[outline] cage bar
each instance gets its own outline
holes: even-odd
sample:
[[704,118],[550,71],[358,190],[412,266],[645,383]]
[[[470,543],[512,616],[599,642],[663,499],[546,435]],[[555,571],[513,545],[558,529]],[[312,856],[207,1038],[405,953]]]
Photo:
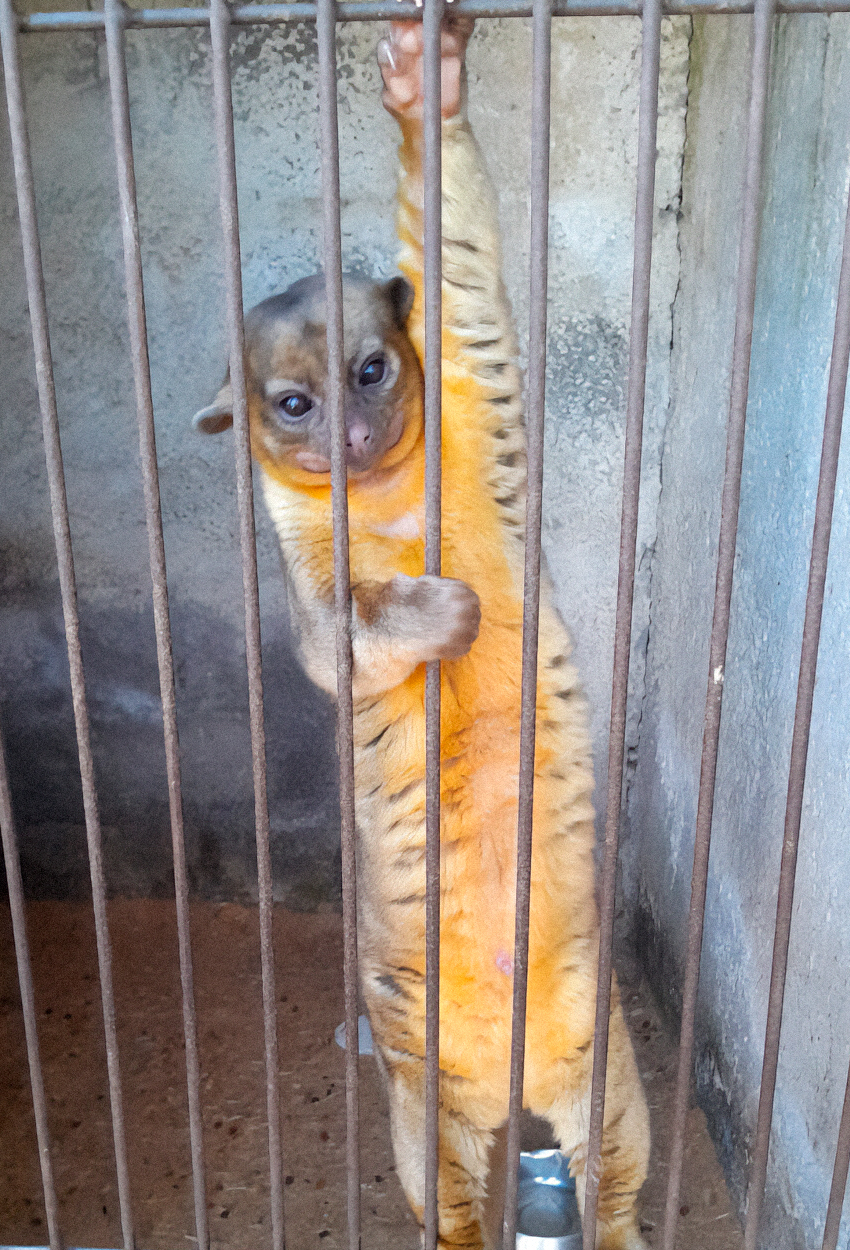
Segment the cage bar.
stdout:
[[797,860],[824,595],[850,353],[850,204],[849,200],[839,281],[833,345],[827,394],[821,462],[813,532],[791,752],[775,928],[758,1116],[748,1197],[744,1250],[755,1250],[764,1195],[779,1050]]
[[844,1198],[850,1161],[850,1069],[849,1069],[839,1130],[833,1174],[823,1237],[822,1250],[836,1250],[840,1228]]
[[359,1054],[355,794],[354,787],[351,616],[344,382],[343,300],[341,246],[339,159],[336,59],[336,6],[333,0],[319,0],[317,30],[319,62],[319,93],[328,370],[327,395],[331,433],[331,464],[337,679],[337,737],[339,757],[343,909],[345,1036],[347,1226],[350,1250],[359,1250],[361,1230],[359,1157]]
[[669,1177],[662,1250],[673,1250],[678,1214],[684,1140],[690,1087],[700,960],[702,943],[722,703],[735,555],[754,315],[760,227],[760,195],[771,44],[775,10],[774,0],[757,0],[753,29],[750,96],[745,159],[744,203],[739,253],[736,314],[731,375],[730,398],[714,604],[695,835],[691,901],[689,908],[685,974]]
[[121,1224],[125,1250],[134,1250],[134,1237],[112,974],[112,956],[106,909],[106,894],[102,855],[102,842],[79,629],[76,586],[47,315],[46,297],[26,117],[25,100],[17,38],[17,21],[10,0],[1,0],[0,27],[15,178],[48,480],[67,648],[84,809],[94,913]]
[[[236,25],[279,24],[317,21],[317,0],[293,0],[293,3],[236,5],[231,11],[231,22]],[[205,26],[210,24],[210,9],[201,6],[154,9],[133,9],[128,11],[127,27],[148,29]],[[104,27],[104,14],[98,11],[37,12],[17,19],[21,32],[68,30],[98,30]],[[422,10],[406,6],[399,10],[398,0],[346,0],[338,6],[338,22],[398,20],[403,11],[405,20],[422,20]],[[553,17],[641,16],[644,9],[643,0],[553,0]],[[666,0],[661,11],[666,16],[708,14],[731,15],[754,14],[754,0]],[[452,11],[475,18],[532,17],[534,0],[456,0]],[[850,0],[776,0],[776,13],[837,13],[850,11]]]
[[537,691],[547,331],[550,123],[551,101],[551,0],[535,0],[533,22],[532,98],[530,186],[530,307],[528,361],[526,376],[527,491],[526,500],[519,769],[518,784],[516,888],[510,1076],[502,1246],[513,1247],[516,1240],[519,1154],[521,1148],[519,1119],[523,1103],[523,1090],[527,993]]
[[625,736],[641,466],[653,228],[661,25],[660,0],[646,0],[643,21],[633,279],[623,487],[608,763],[605,838],[600,897],[600,930],[589,1132],[583,1234],[584,1250],[594,1250],[603,1132],[613,951],[613,937]]
[[[438,576],[441,572],[442,228],[442,195],[441,30],[444,0],[423,0],[423,72],[424,216],[423,220],[425,349],[423,366],[424,392],[425,486],[425,573]],[[441,718],[441,663],[437,659],[426,664],[425,701],[425,787],[426,791],[425,858],[425,1169],[424,1250],[437,1250],[438,1230],[439,1105],[440,852]]]
[[32,972],[18,844],[5,753],[4,737],[0,725],[0,835],[2,839],[5,870],[16,957],[37,1140],[50,1250],[64,1250],[64,1242],[59,1224],[57,1196],[53,1171],[49,1126],[37,1027]]
[[136,399],[149,552],[170,811],[186,1063],[189,1124],[196,1234],[200,1250],[209,1246],[200,1095],[200,1072],[194,991],[180,764],[173,657],[149,359],[131,128],[124,33],[125,8],[119,0],[106,0],[106,39],[110,95],[118,177],[129,328]]
[[259,600],[251,457],[243,351],[244,347],[243,304],[230,66],[230,23],[226,0],[214,0],[210,13],[215,130],[219,175],[220,203],[225,260],[227,314],[240,539],[242,558],[247,670],[257,852],[259,915],[269,1152],[272,1250],[284,1250],[283,1178],[273,937],[273,905],[265,741]]

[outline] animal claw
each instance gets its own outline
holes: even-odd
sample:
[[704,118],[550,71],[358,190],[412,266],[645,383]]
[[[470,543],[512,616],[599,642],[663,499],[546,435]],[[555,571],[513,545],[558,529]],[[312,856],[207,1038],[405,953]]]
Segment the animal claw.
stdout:
[[398,68],[393,52],[391,41],[388,39],[383,39],[378,43],[377,54],[377,58],[379,65],[383,65],[389,67],[393,72],[397,72]]

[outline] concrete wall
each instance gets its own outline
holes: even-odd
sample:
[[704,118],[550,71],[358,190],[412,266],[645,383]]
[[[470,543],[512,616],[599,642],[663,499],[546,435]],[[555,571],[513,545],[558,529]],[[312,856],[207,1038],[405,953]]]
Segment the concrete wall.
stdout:
[[[698,1088],[732,1179],[741,1196],[757,1107],[793,714],[850,155],[850,22],[845,16],[783,18],[777,23],[771,86],[762,241],[732,622],[726,675],[699,1010]],[[651,619],[643,703],[629,811],[632,830],[640,830],[640,936],[657,985],[676,1012],[691,871],[734,313],[735,249],[729,244],[740,215],[750,18],[694,20],[683,192],[681,288],[676,302],[670,410],[664,435],[663,478],[651,582]],[[846,683],[848,616],[848,457],[844,451],[838,488],[809,759],[763,1244],[773,1250],[820,1246],[849,1053],[850,1015],[845,971],[850,950],[850,914],[841,899],[850,868],[848,789],[850,762]]]
[[[110,881],[121,892],[168,892],[171,866],[148,566],[122,284],[122,264],[103,39],[89,34],[29,36],[23,49],[81,613]],[[253,888],[252,806],[231,438],[203,439],[190,432],[190,417],[215,394],[227,360],[207,33],[186,30],[129,33],[129,72],[175,650],[190,862],[196,889],[225,897]],[[559,22],[554,41],[552,316],[546,546],[592,704],[598,760],[603,761],[608,711],[630,285],[640,30],[634,19]],[[3,128],[0,200],[8,228],[0,255],[6,297],[0,310],[3,476],[0,509],[4,594],[0,615],[2,704],[29,885],[40,893],[85,890],[79,785],[7,137]],[[242,30],[234,40],[233,76],[246,305],[250,305],[320,267],[319,179],[314,31],[302,27]],[[258,510],[272,817],[277,893],[292,904],[312,905],[336,890],[337,828],[332,709],[295,668],[284,625],[276,545],[260,503]],[[345,265],[383,275],[392,273],[396,127],[379,105],[374,25],[340,29],[339,64]],[[473,119],[497,182],[507,247],[506,274],[522,328],[526,315],[530,28],[522,21],[480,24],[469,57]],[[665,22],[647,492],[647,532],[652,532],[661,416],[666,408],[672,309],[678,277],[677,231],[689,20]],[[646,613],[645,586],[637,615],[640,629]]]

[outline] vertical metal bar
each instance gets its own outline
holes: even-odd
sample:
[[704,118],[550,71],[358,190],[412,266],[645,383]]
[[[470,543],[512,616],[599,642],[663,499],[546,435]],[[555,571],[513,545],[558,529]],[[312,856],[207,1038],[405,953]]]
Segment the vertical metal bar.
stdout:
[[336,0],[319,0],[317,14],[324,251],[328,368],[327,395],[331,433],[331,463],[337,668],[337,736],[339,756],[343,901],[344,983],[346,1046],[346,1165],[349,1250],[359,1250],[360,1236],[358,980],[355,802],[354,788],[351,615],[344,382],[345,377],[336,56]]
[[613,935],[623,769],[642,448],[653,227],[661,24],[661,0],[645,0],[642,19],[642,47],[633,280],[622,508],[609,746],[605,838],[601,886],[598,970],[583,1235],[584,1250],[593,1250],[595,1244],[604,1114],[612,968]]
[[535,0],[533,16],[533,50],[530,189],[530,313],[528,363],[526,382],[527,480],[523,614],[520,750],[518,785],[517,858],[512,1025],[504,1216],[502,1246],[513,1247],[516,1240],[518,1172],[520,1148],[519,1116],[522,1109],[527,989],[535,748],[536,740],[537,684],[547,327],[552,0]]
[[745,1225],[745,1250],[755,1250],[764,1194],[779,1051],[782,1015],[809,739],[834,500],[850,354],[850,202],[848,206],[827,397],[822,451],[813,534],[790,762],[783,842],[759,1106]]
[[51,1146],[36,1019],[33,983],[18,846],[5,755],[3,736],[0,726],[0,826],[16,955],[37,1138],[50,1246],[50,1250],[63,1250],[63,1242],[58,1219],[58,1205],[51,1156]]
[[662,1250],[673,1250],[679,1209],[679,1196],[690,1085],[696,1009],[703,930],[721,712],[735,554],[753,328],[760,229],[760,193],[771,44],[775,7],[774,0],[755,0],[750,100],[745,161],[744,203],[738,269],[736,316],[732,363],[726,458],[722,497],[718,555],[696,825],[678,1067],[673,1122],[672,1142]]
[[[425,477],[425,572],[432,575],[441,574],[441,472],[442,290],[441,33],[444,0],[424,0],[423,17],[424,246],[425,361],[424,366]],[[425,860],[426,886],[425,911],[426,981],[425,1080],[425,1179],[424,1250],[436,1250],[438,1235],[439,1096],[440,863],[441,710],[441,667],[438,660],[426,665],[425,711],[426,715],[426,837]]]
[[147,336],[125,49],[125,9],[120,0],[105,0],[105,26],[112,119],[118,177],[127,300],[145,502],[170,811],[186,1061],[190,1143],[192,1167],[196,1234],[199,1250],[209,1245],[200,1097],[200,1074],[194,993],[179,748],[173,658]]
[[836,1250],[838,1239],[850,1160],[850,1071],[849,1069],[839,1130],[833,1175],[822,1244],[822,1250]]
[[17,19],[10,0],[1,0],[0,25],[11,138],[26,277],[51,506],[67,646],[84,807],[94,911],[120,1212],[125,1250],[133,1250],[134,1239],[118,1051],[100,825],[80,641],[76,587],[47,316],[47,310],[17,35]]
[[282,1250],[284,1243],[283,1185],[273,933],[273,905],[269,834],[259,602],[251,457],[244,361],[243,304],[230,66],[230,13],[225,0],[212,0],[210,11],[213,83],[222,229],[224,239],[230,362],[240,537],[243,571],[247,670],[255,810],[269,1153],[272,1250]]

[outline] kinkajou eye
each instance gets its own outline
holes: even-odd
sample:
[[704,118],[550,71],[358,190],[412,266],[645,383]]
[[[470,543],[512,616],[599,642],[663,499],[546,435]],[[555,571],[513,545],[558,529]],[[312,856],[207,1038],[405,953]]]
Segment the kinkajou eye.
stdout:
[[312,409],[313,405],[311,400],[305,396],[297,393],[291,393],[280,398],[277,402],[279,410],[285,419],[292,421],[300,420]]
[[386,374],[386,357],[381,353],[377,353],[368,359],[361,368],[358,377],[358,385],[363,386],[375,385],[383,381]]

